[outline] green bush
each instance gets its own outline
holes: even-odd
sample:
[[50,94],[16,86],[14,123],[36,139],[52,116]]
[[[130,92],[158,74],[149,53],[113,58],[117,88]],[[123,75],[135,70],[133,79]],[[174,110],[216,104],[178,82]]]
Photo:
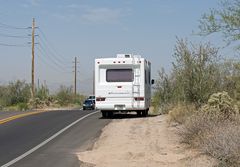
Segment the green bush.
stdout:
[[205,44],[194,45],[185,40],[180,40],[178,39],[175,47],[173,67],[173,71],[166,73],[163,68],[159,73],[155,88],[154,101],[154,105],[158,107],[163,111],[167,108],[172,104],[183,103],[190,104],[192,103],[198,107],[199,107],[204,103],[206,103],[209,97],[212,93],[220,91],[222,87],[222,81],[220,73],[219,62],[219,58],[218,49],[212,47],[209,43]]
[[5,106],[17,105],[19,103],[27,103],[31,96],[30,85],[26,83],[23,81],[18,80],[14,82],[10,82],[9,85],[4,86],[0,86],[0,105]]
[[64,106],[68,104],[73,103],[75,99],[75,95],[73,94],[72,87],[60,86],[59,90],[58,91],[55,96],[56,99],[58,103],[62,106]]
[[49,90],[46,86],[42,85],[39,89],[36,90],[36,94],[35,97],[40,99],[41,100],[47,100],[49,97]]
[[21,111],[25,111],[29,109],[29,107],[27,103],[18,103],[18,105],[17,105],[19,110]]

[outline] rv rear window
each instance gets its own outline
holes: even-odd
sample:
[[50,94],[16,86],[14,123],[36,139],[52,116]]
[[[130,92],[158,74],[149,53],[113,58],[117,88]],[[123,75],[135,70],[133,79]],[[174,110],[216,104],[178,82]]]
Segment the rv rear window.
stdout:
[[133,76],[132,69],[107,69],[106,72],[106,81],[109,82],[132,82],[133,80]]

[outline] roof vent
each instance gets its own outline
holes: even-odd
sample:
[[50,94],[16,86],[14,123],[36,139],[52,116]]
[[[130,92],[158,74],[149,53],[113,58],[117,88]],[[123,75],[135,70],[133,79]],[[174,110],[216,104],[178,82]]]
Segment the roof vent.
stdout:
[[132,58],[132,54],[117,54],[117,58]]

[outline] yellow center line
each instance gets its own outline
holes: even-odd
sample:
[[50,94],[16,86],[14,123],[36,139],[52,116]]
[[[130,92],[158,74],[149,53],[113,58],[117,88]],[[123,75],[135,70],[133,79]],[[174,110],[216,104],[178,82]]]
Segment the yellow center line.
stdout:
[[46,112],[48,111],[34,111],[32,112],[31,112],[20,114],[5,118],[0,120],[0,125],[13,120],[24,117],[31,115],[33,115]]

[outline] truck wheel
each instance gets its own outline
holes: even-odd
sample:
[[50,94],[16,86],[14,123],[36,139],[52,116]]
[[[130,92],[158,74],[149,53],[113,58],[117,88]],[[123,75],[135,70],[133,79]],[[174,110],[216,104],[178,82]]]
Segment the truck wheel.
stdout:
[[102,117],[105,118],[107,117],[107,112],[105,111],[101,111],[102,113]]

